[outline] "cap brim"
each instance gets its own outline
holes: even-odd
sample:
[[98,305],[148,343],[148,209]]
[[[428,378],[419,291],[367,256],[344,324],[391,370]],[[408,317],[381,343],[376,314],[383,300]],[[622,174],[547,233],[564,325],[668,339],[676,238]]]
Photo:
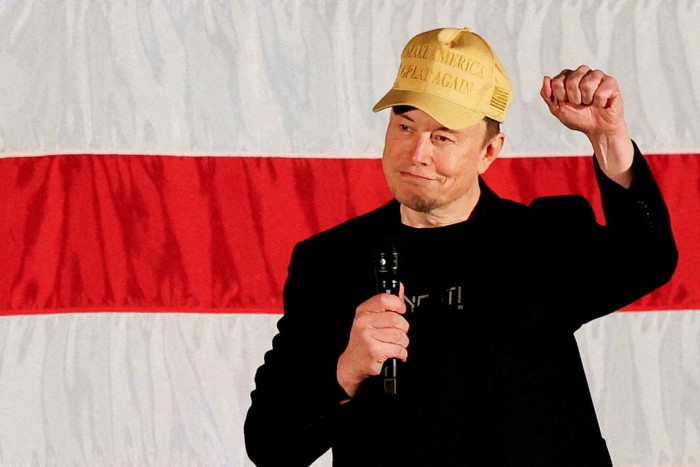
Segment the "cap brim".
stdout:
[[391,89],[373,108],[374,113],[389,107],[405,105],[414,107],[425,112],[445,127],[454,130],[458,130],[470,127],[485,117],[485,114],[479,113],[456,104],[444,98],[435,95],[413,90],[405,90]]

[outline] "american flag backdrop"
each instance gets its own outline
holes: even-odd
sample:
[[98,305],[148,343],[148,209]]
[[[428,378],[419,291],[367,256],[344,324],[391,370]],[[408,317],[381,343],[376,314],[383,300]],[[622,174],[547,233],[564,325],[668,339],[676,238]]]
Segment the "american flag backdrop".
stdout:
[[[700,466],[700,10],[695,0],[514,0],[472,1],[392,0],[151,1],[131,0],[0,0],[0,466],[57,465],[252,466],[245,453],[242,428],[255,372],[271,342],[281,310],[281,292],[292,247],[299,240],[390,200],[379,165],[387,113],[372,114],[371,108],[393,83],[402,47],[414,34],[437,27],[470,27],[491,42],[514,81],[515,100],[505,126],[505,153],[485,176],[498,194],[525,202],[546,194],[583,193],[600,211],[586,137],[563,128],[538,97],[542,77],[585,63],[615,76],[621,84],[630,131],[648,158],[668,203],[680,251],[679,266],[672,282],[619,312],[585,325],[577,335],[600,423],[616,466]],[[314,465],[331,466],[328,454]]]

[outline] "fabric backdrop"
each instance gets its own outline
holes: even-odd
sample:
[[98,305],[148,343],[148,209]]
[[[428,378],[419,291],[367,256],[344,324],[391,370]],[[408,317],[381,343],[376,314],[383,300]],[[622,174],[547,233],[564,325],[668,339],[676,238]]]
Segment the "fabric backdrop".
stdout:
[[[387,115],[370,109],[392,84],[402,46],[414,34],[440,26],[469,26],[488,38],[515,82],[515,101],[507,121],[505,154],[487,173],[488,182],[502,195],[523,201],[547,194],[583,193],[598,207],[586,137],[566,130],[551,117],[538,95],[542,77],[584,63],[612,74],[621,83],[630,131],[648,157],[668,201],[682,256],[673,282],[623,310],[584,326],[577,334],[600,423],[616,466],[700,465],[700,227],[700,2],[685,0],[310,1],[298,0],[163,1],[5,0],[0,2],[0,277],[0,466],[54,465],[250,466],[243,444],[242,426],[256,369],[270,345],[281,310],[280,294],[291,249],[297,241],[389,200],[379,164]],[[315,464],[330,466],[329,454]]]

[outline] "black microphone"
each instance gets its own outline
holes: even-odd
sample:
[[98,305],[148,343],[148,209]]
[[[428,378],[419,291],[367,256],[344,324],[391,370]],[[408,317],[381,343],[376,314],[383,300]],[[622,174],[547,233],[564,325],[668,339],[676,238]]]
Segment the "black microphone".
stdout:
[[[398,250],[394,242],[389,238],[380,238],[377,247],[374,252],[374,258],[377,292],[390,294],[398,296],[399,294],[400,283],[398,275]],[[385,394],[397,395],[397,367],[398,363],[396,358],[391,358],[386,360],[382,370]]]

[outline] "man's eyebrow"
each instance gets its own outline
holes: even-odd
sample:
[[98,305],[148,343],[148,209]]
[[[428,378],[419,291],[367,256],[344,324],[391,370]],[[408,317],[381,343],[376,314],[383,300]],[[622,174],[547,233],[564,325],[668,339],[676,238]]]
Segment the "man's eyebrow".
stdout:
[[404,113],[396,113],[397,116],[401,117],[410,121],[414,123],[415,123],[415,120],[410,117]]
[[[456,130],[451,129],[444,126],[442,126],[438,128],[434,131],[443,131],[455,134],[459,132]],[[396,115],[403,118],[408,120],[413,123],[415,123],[415,120],[403,113],[399,114],[398,112]]]

